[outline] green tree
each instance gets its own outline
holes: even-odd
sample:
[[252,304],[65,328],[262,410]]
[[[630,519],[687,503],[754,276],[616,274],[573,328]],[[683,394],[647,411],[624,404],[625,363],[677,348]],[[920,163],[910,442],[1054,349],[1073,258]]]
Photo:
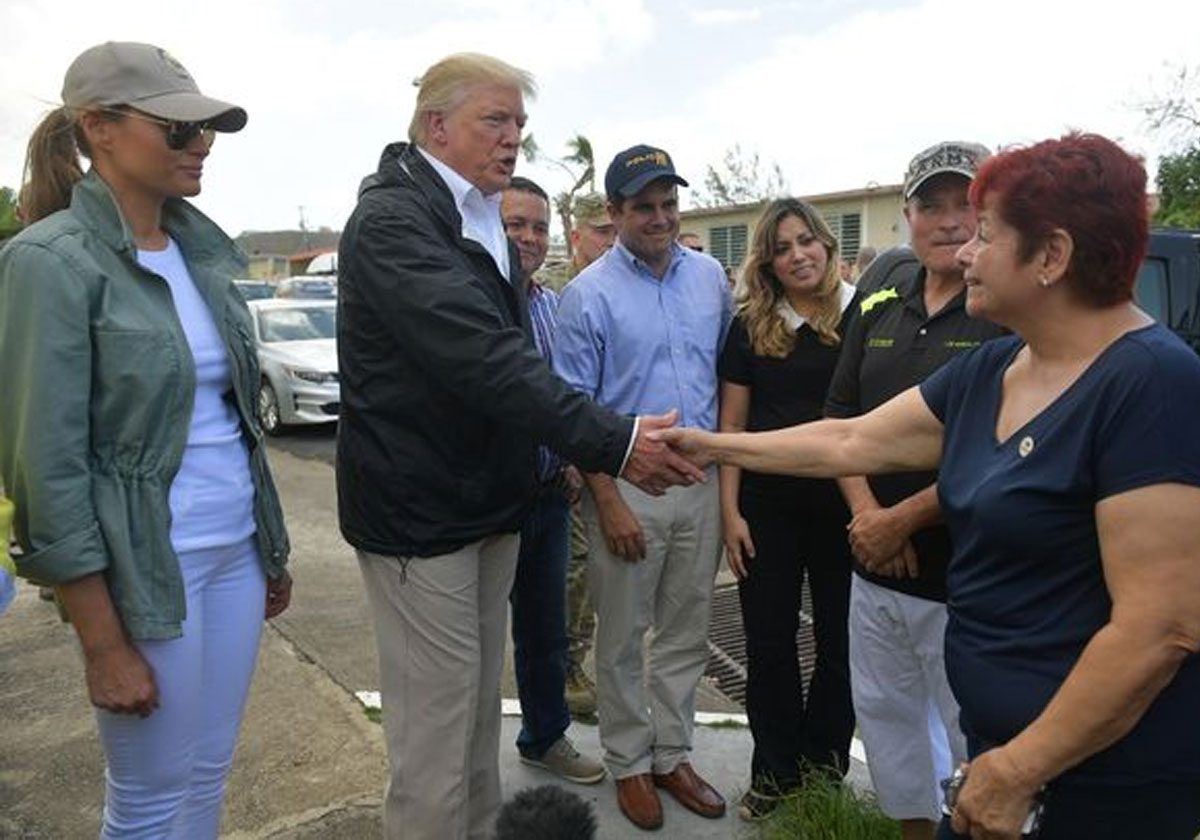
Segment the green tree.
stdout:
[[1159,225],[1171,227],[1200,228],[1200,143],[1196,143],[1189,149],[1178,153],[1165,155],[1160,158],[1156,182],[1159,194],[1159,207],[1154,217],[1154,222]]
[[17,213],[17,204],[15,191],[7,187],[0,187],[0,240],[6,239],[14,235],[21,229],[22,225]]
[[757,153],[747,154],[736,144],[725,151],[722,161],[718,166],[708,165],[703,188],[693,190],[693,198],[699,207],[713,207],[752,203],[786,194],[788,187],[779,164],[774,162],[764,166]]
[[1154,216],[1154,223],[1161,226],[1200,228],[1200,66],[1166,65],[1164,74],[1149,97],[1135,104],[1150,132],[1165,142],[1168,152],[1160,156],[1156,183],[1159,194],[1159,206]]

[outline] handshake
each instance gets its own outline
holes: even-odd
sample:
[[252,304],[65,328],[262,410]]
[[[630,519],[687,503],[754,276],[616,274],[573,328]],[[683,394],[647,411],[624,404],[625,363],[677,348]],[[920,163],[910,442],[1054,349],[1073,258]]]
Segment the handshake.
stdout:
[[657,496],[662,495],[668,487],[676,485],[689,485],[707,480],[703,468],[713,459],[704,457],[697,439],[703,432],[675,427],[679,412],[673,410],[658,416],[643,415],[638,418],[635,440],[620,476],[649,494]]

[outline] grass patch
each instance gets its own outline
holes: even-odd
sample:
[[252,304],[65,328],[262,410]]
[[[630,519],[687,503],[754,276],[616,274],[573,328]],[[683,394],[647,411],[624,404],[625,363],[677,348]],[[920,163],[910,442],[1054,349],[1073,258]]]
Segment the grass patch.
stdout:
[[726,718],[710,722],[699,724],[698,725],[713,729],[725,729],[736,730],[747,729],[748,725],[734,718]]
[[747,837],[759,840],[901,840],[899,824],[882,813],[873,799],[855,792],[848,784],[840,784],[816,774],[812,774],[801,791],[784,801],[769,818],[757,828],[757,833],[750,833]]

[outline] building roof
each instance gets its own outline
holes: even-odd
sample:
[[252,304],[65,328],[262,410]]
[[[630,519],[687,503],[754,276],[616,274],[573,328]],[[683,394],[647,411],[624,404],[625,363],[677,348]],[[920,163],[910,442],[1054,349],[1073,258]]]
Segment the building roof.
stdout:
[[301,253],[320,252],[336,248],[340,237],[340,232],[325,230],[308,231],[298,230],[285,230],[281,231],[247,231],[240,234],[235,241],[249,256],[262,255],[278,255],[290,257]]
[[[902,184],[887,184],[885,185],[874,185],[848,190],[803,196],[799,196],[804,202],[817,203],[862,198],[893,193],[898,194],[902,193]],[[767,198],[760,201],[713,207],[691,208],[680,213],[681,218],[688,219],[751,211],[761,207],[767,203]]]

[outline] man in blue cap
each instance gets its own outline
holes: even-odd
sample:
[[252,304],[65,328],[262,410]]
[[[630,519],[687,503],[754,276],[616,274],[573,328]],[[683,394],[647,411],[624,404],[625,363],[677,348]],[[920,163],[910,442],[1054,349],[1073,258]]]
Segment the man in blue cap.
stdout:
[[[692,743],[695,689],[707,663],[707,630],[712,588],[721,552],[718,488],[715,479],[654,498],[624,481],[592,473],[582,507],[590,544],[589,572],[598,620],[595,652],[600,733],[608,769],[616,781],[620,809],[633,823],[647,830],[661,826],[663,818],[656,787],[664,788],[686,807],[707,818],[721,817],[725,800],[693,770],[689,758]],[[617,243],[569,283],[561,298],[554,367],[567,382],[602,405],[622,415],[678,409],[680,424],[712,430],[717,426],[717,359],[733,309],[723,269],[710,256],[678,246],[679,220],[677,186],[687,186],[664,150],[639,144],[615,156],[604,177],[609,213],[617,233]],[[652,627],[648,649],[648,678],[643,671],[643,638]]]

